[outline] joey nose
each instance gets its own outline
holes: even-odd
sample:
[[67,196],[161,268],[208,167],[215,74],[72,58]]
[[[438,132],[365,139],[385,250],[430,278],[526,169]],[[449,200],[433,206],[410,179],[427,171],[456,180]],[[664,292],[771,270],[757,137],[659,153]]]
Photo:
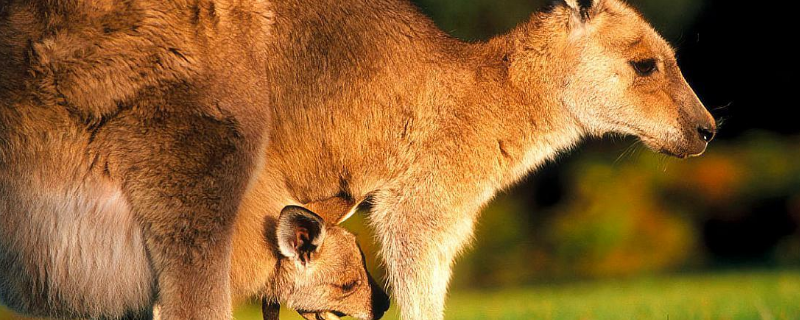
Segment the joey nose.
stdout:
[[709,126],[702,125],[698,126],[697,131],[699,134],[700,139],[704,141],[705,142],[709,142],[714,138],[715,134],[715,130],[710,127],[710,126]]
[[390,299],[388,295],[381,290],[373,293],[372,319],[380,319],[390,307]]
[[372,277],[369,277],[369,281],[372,292],[371,301],[372,299],[372,319],[380,319],[389,308],[390,306],[390,298],[374,280]]

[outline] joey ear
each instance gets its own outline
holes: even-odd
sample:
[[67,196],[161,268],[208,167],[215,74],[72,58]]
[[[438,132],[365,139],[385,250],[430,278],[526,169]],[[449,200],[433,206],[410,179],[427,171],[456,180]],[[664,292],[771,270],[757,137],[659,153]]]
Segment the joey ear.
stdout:
[[564,0],[567,6],[572,10],[575,20],[585,23],[601,12],[604,5],[605,0]]
[[282,255],[286,257],[294,260],[304,265],[311,260],[311,254],[317,250],[322,244],[324,240],[326,232],[325,222],[321,217],[309,210],[298,206],[288,206],[282,209],[277,226],[277,237],[279,250]]

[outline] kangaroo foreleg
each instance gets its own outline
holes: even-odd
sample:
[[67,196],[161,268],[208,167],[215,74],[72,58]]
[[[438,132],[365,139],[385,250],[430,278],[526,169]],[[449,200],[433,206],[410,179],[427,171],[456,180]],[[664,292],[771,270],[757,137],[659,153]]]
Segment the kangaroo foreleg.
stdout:
[[371,220],[382,246],[382,257],[387,268],[388,278],[394,297],[398,302],[404,320],[434,320],[443,318],[444,304],[451,272],[451,265],[460,250],[471,236],[474,213],[470,212],[466,213],[434,204],[422,197],[388,197],[378,196],[380,202],[375,206]]

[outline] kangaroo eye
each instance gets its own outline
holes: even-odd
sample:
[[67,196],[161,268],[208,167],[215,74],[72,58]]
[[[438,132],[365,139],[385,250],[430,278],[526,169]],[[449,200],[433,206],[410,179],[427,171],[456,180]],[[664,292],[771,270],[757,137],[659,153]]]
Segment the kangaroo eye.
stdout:
[[346,283],[340,286],[340,288],[344,291],[348,292],[351,291],[357,287],[361,284],[361,280],[355,280]]
[[645,60],[631,61],[630,63],[639,76],[648,76],[654,73],[657,69],[656,59],[643,59]]

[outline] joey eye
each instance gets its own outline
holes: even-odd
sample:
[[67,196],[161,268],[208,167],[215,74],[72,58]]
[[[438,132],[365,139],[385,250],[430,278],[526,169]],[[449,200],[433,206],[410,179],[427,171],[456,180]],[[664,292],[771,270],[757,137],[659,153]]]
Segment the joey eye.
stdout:
[[654,73],[657,69],[657,64],[655,59],[646,59],[642,60],[638,60],[629,62],[639,76],[648,76]]
[[347,292],[351,291],[357,287],[361,284],[361,280],[355,280],[346,283],[342,285],[340,285],[340,287],[343,291]]

